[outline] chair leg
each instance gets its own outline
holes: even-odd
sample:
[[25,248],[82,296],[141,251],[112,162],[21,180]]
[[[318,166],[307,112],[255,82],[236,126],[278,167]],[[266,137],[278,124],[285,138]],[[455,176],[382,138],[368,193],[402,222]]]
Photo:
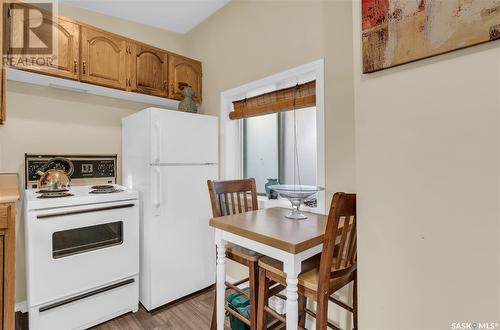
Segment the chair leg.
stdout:
[[266,276],[266,272],[262,267],[259,271],[259,279],[258,298],[257,309],[258,307],[257,320],[257,330],[263,330],[267,328],[267,316],[264,308],[268,304],[269,284],[269,280]]
[[299,322],[299,326],[303,327],[304,328],[305,326],[306,314],[305,310],[307,301],[307,298],[304,296],[300,294],[299,295],[298,300],[298,304]]
[[328,322],[327,318],[328,310],[328,303],[329,299],[328,298],[329,296],[327,290],[323,293],[319,291],[318,292],[317,306],[316,317],[316,330],[326,330],[327,328]]
[[357,330],[358,328],[358,292],[357,283],[357,270],[354,274],[353,289],[353,330]]
[[210,330],[216,330],[217,326],[216,321],[216,291],[214,286],[214,292],[213,305],[211,321]]
[[257,262],[254,262],[249,265],[249,285],[250,293],[249,291],[250,303],[250,329],[255,330],[257,325],[258,298],[259,280],[259,268]]

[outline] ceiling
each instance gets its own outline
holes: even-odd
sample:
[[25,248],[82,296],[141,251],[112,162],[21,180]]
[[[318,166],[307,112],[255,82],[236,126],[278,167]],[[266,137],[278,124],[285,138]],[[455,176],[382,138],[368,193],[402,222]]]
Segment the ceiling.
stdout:
[[211,15],[228,3],[231,0],[141,0],[58,0],[62,3],[112,16],[179,33],[186,33],[202,22]]

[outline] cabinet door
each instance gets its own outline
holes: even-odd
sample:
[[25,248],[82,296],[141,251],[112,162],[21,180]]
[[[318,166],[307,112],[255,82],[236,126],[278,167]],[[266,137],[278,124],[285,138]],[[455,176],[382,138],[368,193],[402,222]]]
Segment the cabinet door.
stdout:
[[13,203],[8,203],[6,204],[0,204],[0,287],[0,298],[1,300],[0,305],[1,309],[0,314],[0,319],[3,325],[3,329],[14,329],[15,319],[15,295],[14,291],[15,287],[15,231],[16,205]]
[[3,313],[4,307],[4,293],[3,289],[4,279],[4,249],[5,251],[4,244],[5,238],[4,233],[0,233],[0,285],[0,298],[0,328],[3,328],[4,322],[4,317]]
[[193,98],[197,103],[201,103],[202,99],[202,76],[201,63],[197,61],[179,56],[175,55],[169,55],[169,75],[170,89],[169,98],[180,100],[183,98],[179,87],[179,83],[185,83],[191,86],[195,92],[195,97]]
[[131,71],[129,76],[130,82],[130,90],[141,93],[164,97],[168,97],[168,60],[167,53],[145,46],[136,44],[130,46],[131,53],[130,60],[132,62],[129,67]]
[[126,40],[115,35],[99,30],[90,28],[86,26],[81,26],[81,71],[80,80],[86,82],[121,89],[126,89],[126,55],[127,45]]
[[[22,51],[18,48],[14,49],[12,46],[13,39],[8,37],[7,48],[9,55],[12,54],[13,60],[9,64],[15,68],[77,80],[79,76],[78,71],[79,47],[79,25],[71,20],[59,17],[55,17],[50,13],[44,11],[36,10],[41,13],[41,24],[38,23],[39,16],[35,16],[31,19],[36,20],[32,25],[38,26],[36,36],[41,40],[51,40],[52,54],[47,55],[32,55],[29,50],[29,42],[30,38],[28,34],[30,22],[28,17],[33,17],[29,15],[8,14],[9,27],[16,23],[11,20],[23,20],[22,24],[24,25],[23,46]],[[11,4],[11,9],[18,9],[29,10],[29,6],[18,4]],[[36,60],[29,60],[32,58],[36,58]]]
[[79,51],[79,25],[71,21],[61,18],[54,18],[49,14],[44,13],[42,23],[39,28],[42,33],[51,33],[54,40],[54,54],[51,61],[44,61],[45,65],[27,65],[26,69],[46,74],[72,79],[77,80],[79,77],[78,69]]

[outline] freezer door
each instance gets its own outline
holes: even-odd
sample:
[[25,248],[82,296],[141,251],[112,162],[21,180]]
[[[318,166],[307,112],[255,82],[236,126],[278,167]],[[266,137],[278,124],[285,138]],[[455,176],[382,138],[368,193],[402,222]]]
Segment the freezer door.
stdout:
[[169,110],[153,109],[150,116],[151,124],[151,164],[193,164],[218,163],[218,133],[217,118],[213,116],[195,114]]
[[141,291],[141,302],[149,310],[170,302],[212,285],[215,281],[215,257],[214,234],[213,230],[209,225],[209,220],[211,213],[207,183],[207,179],[218,179],[218,167],[214,165],[196,166],[152,166],[152,203],[153,215],[145,225],[145,235],[143,239],[147,247],[144,251],[148,254],[149,261],[143,266],[148,268],[140,271],[146,276],[141,277],[141,281],[149,281],[140,288],[148,288]]

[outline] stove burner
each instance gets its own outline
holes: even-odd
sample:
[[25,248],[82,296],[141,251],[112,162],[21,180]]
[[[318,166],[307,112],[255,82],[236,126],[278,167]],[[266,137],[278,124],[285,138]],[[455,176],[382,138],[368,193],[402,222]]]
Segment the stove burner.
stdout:
[[49,198],[58,198],[65,197],[74,196],[73,194],[66,192],[44,192],[46,193],[42,193],[40,196],[36,197],[42,199]]
[[70,190],[66,189],[57,189],[53,190],[45,189],[41,189],[36,192],[37,193],[43,194],[46,193],[60,193],[67,192]]
[[112,185],[95,185],[91,187],[91,189],[98,190],[111,190],[116,188]]
[[90,191],[89,193],[92,194],[101,194],[116,193],[124,191],[121,189],[111,188],[113,189],[95,189]]
[[118,188],[114,185],[109,184],[105,184],[103,185],[96,185],[92,186],[90,191],[88,192],[91,194],[104,194],[115,193],[123,191],[123,190]]

